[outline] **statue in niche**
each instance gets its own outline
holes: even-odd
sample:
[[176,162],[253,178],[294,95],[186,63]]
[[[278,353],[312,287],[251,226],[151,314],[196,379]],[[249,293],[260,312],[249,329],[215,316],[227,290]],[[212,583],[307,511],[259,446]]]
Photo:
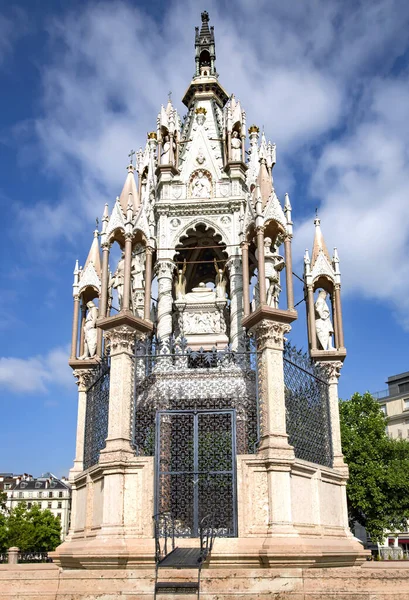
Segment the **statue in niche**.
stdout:
[[186,263],[186,259],[185,259],[183,264],[183,268],[178,270],[177,281],[176,279],[175,288],[175,296],[176,300],[179,300],[184,299],[186,292],[186,277],[185,275],[187,266]]
[[211,187],[210,181],[208,179],[202,171],[198,171],[198,172],[192,183],[192,197],[197,198],[206,198],[210,197]]
[[284,258],[279,254],[275,247],[271,248],[272,242],[271,238],[266,237],[264,241],[265,272],[266,284],[266,301],[268,306],[275,308],[279,308],[279,296],[281,291],[280,280],[280,271],[284,268],[285,264]]
[[132,290],[140,289],[144,289],[144,254],[142,246],[138,246],[135,252],[132,257],[131,268],[131,272]]
[[241,139],[238,132],[235,129],[232,133],[231,144],[231,160],[234,162],[238,162],[242,161],[242,144]]
[[176,149],[176,144],[173,138],[171,139],[168,134],[164,136],[164,141],[161,156],[161,165],[173,164],[174,160],[171,160],[171,147],[173,151],[173,158],[175,157]]
[[117,268],[111,280],[111,285],[112,289],[116,289],[117,290],[119,309],[123,308],[122,307],[123,295],[124,291],[125,269],[125,254],[126,253],[122,252],[121,257],[118,263]]
[[332,336],[334,332],[331,320],[331,313],[328,305],[326,301],[327,293],[325,290],[320,290],[314,306],[315,310],[315,316],[316,332],[318,340],[323,350],[333,350],[332,340]]
[[225,265],[223,269],[219,268],[216,258],[214,262],[216,273],[215,283],[216,299],[226,299],[226,294],[227,280],[225,276],[225,271],[226,267]]
[[93,301],[89,301],[86,305],[88,309],[84,325],[84,352],[80,358],[82,361],[88,358],[92,358],[95,356],[97,344],[97,331],[96,326],[98,315],[98,309]]

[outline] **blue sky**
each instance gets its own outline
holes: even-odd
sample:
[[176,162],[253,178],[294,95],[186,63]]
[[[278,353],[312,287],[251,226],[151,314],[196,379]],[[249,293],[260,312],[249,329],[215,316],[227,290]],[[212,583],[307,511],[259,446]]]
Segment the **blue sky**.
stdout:
[[[341,260],[345,337],[348,354],[339,384],[342,398],[356,391],[383,389],[387,376],[408,370],[409,304],[409,38],[409,5],[403,0],[368,0],[361,2],[239,0],[235,2],[125,1],[0,0],[0,201],[2,206],[0,324],[0,390],[2,423],[0,471],[67,474],[74,456],[76,417],[76,386],[67,363],[72,313],[72,269],[77,256],[83,265],[91,240],[95,219],[122,189],[128,152],[145,144],[146,132],[156,128],[156,116],[170,89],[181,114],[185,113],[180,101],[194,71],[194,26],[200,24],[200,11],[207,9],[216,34],[217,67],[222,85],[242,101],[249,125],[255,122],[278,147],[274,183],[280,199],[289,191],[293,208],[295,271],[301,274],[303,252],[312,245],[314,209],[318,207],[328,248],[337,246]],[[304,307],[300,304],[300,317],[290,337],[298,346],[306,346]],[[296,286],[297,300],[303,296],[300,287]]]

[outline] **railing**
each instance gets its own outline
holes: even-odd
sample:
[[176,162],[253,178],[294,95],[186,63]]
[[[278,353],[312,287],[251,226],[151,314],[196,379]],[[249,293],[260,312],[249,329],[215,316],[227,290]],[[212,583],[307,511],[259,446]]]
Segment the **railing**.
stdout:
[[18,563],[50,563],[54,561],[48,556],[48,552],[36,551],[28,551],[24,552],[18,552]]
[[384,390],[373,392],[371,392],[371,394],[374,398],[379,400],[380,399],[385,398],[389,396],[389,391],[388,389],[384,389]]
[[17,548],[13,547],[8,550],[9,551],[0,552],[0,564],[22,564],[45,563],[53,563],[52,558],[48,556],[48,552],[42,551],[21,551]]

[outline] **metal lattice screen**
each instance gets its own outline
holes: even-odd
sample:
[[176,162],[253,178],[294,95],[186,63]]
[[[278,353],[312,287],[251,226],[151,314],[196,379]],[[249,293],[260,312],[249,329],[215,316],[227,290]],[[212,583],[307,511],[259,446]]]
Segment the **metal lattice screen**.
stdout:
[[87,391],[86,407],[85,428],[84,459],[84,470],[98,463],[100,451],[105,447],[105,442],[108,432],[109,393],[110,375],[109,361],[103,361],[99,366],[94,381]]
[[309,357],[290,345],[286,342],[284,354],[284,371],[286,418],[286,427],[289,438],[289,442],[294,448],[296,458],[308,461],[325,466],[332,467],[332,447],[329,408],[329,388],[325,370],[313,363]]
[[222,351],[192,351],[181,343],[170,340],[166,345],[150,341],[142,342],[137,347],[135,370],[135,390],[133,420],[133,442],[137,455],[153,456],[155,452],[155,422],[157,410],[213,410],[236,409],[236,441],[238,454],[251,454],[256,452],[259,439],[259,422],[256,377],[256,358],[254,352],[235,352],[228,348]]

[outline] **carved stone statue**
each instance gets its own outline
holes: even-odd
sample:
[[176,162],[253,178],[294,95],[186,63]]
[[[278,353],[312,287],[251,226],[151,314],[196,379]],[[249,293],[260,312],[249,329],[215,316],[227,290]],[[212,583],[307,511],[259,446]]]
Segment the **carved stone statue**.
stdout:
[[178,274],[177,279],[175,283],[175,296],[176,300],[180,300],[184,298],[186,293],[186,277],[185,275],[187,266],[186,264],[186,260],[185,261],[184,259],[183,268],[178,270]]
[[[174,163],[174,158],[176,151],[176,144],[174,140],[171,140],[169,135],[165,135],[164,140],[161,156],[161,165],[165,165]],[[173,150],[173,158],[172,160],[171,153],[171,147]]]
[[202,171],[199,171],[193,181],[192,188],[192,197],[199,198],[206,198],[210,197],[211,187],[210,181],[207,178]]
[[[272,241],[270,237],[266,237],[264,241],[265,274],[266,290],[266,301],[268,305],[274,308],[279,308],[279,296],[281,291],[280,280],[280,271],[284,268],[285,264],[284,259],[275,249],[271,250]],[[256,257],[258,261],[258,253],[256,249]]]
[[98,309],[93,301],[89,301],[86,306],[88,310],[84,325],[84,352],[80,359],[82,360],[94,357],[96,352],[97,342],[97,331],[96,326],[98,315]]
[[226,295],[227,280],[225,276],[225,266],[223,269],[219,268],[216,259],[214,259],[216,274],[215,283],[216,299],[225,299]]
[[136,248],[136,250],[132,258],[131,267],[131,272],[132,290],[143,289],[144,285],[144,254],[142,246]]
[[325,290],[320,290],[314,306],[315,307],[316,331],[318,340],[323,350],[329,350],[333,349],[332,340],[332,336],[334,332],[331,320],[331,316],[330,310],[326,301],[327,293]]
[[237,162],[242,161],[242,143],[239,135],[237,131],[234,130],[232,133],[231,144],[231,160]]
[[125,269],[125,255],[123,251],[117,266],[117,268],[112,278],[111,283],[112,288],[117,290],[119,309],[123,308],[122,307],[123,295],[124,291]]

